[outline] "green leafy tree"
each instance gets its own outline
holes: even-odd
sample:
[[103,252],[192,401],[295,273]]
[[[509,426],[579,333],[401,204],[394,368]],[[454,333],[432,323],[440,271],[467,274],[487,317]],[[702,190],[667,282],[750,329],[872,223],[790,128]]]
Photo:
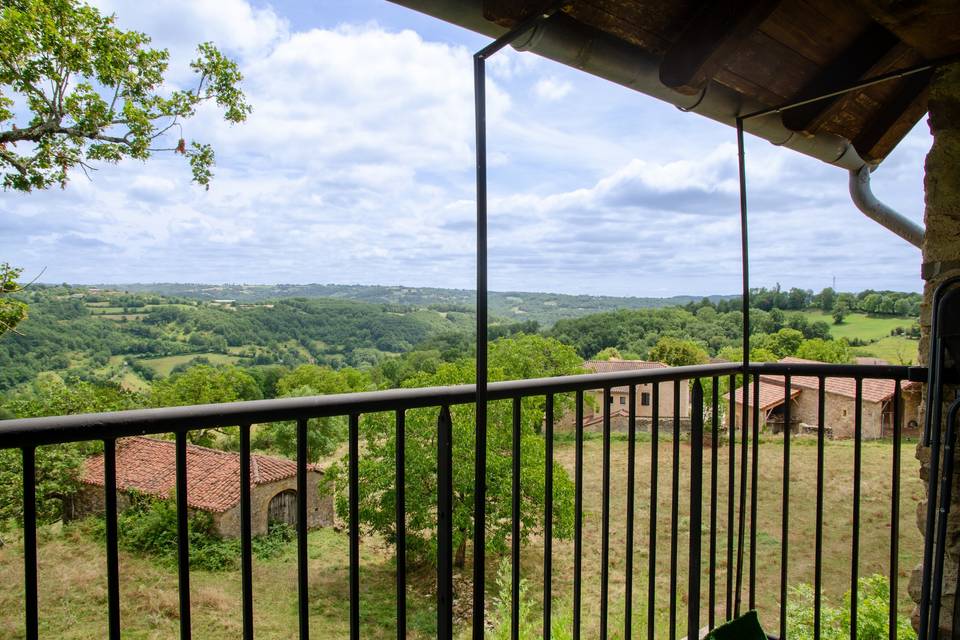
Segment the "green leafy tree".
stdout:
[[[889,582],[885,576],[877,574],[867,577],[862,577],[858,580],[857,597],[857,622],[855,636],[859,640],[883,640],[889,637],[888,609],[890,594]],[[787,606],[787,636],[799,640],[812,640],[814,625],[814,591],[811,585],[804,583],[791,588],[791,594]],[[842,606],[821,605],[821,639],[826,640],[842,640],[851,637],[851,622],[850,609],[851,593],[847,591]],[[912,639],[917,637],[907,616],[897,615],[894,637],[902,639]]]
[[[349,368],[336,371],[328,367],[313,365],[302,365],[279,379],[276,386],[278,397],[301,397],[345,393],[371,390],[372,384],[369,376],[364,372]],[[307,429],[307,448],[309,460],[314,461],[333,452],[337,445],[345,440],[347,429],[347,419],[342,416],[309,419]],[[257,428],[252,443],[253,447],[272,451],[291,458],[295,457],[297,444],[296,422],[287,421],[262,425]]]
[[615,347],[607,347],[596,354],[592,359],[600,361],[605,361],[613,359],[622,359],[622,356],[619,350]]
[[844,339],[834,340],[824,340],[816,337],[816,339],[806,340],[800,345],[795,354],[799,358],[829,363],[850,363],[853,359],[853,353],[848,342]]
[[[65,382],[58,374],[42,374],[29,386],[11,396],[3,406],[7,413],[20,418],[102,412],[133,408],[142,405],[143,398],[113,385],[99,385],[81,381]],[[37,522],[48,523],[60,519],[63,514],[63,500],[77,490],[80,467],[85,456],[96,452],[103,446],[96,442],[82,442],[40,447],[35,450]],[[0,532],[8,528],[22,517],[22,458],[20,450],[0,449]]]
[[774,334],[767,336],[764,346],[779,358],[781,358],[794,355],[804,339],[803,333],[795,329],[787,328],[782,328]]
[[77,0],[7,0],[0,5],[0,166],[3,188],[24,191],[66,185],[71,171],[79,168],[87,173],[98,162],[116,163],[125,158],[146,160],[159,150],[182,154],[189,162],[195,182],[209,186],[215,154],[210,145],[192,141],[188,144],[182,136],[182,122],[194,116],[199,106],[211,100],[222,108],[226,120],[235,124],[244,120],[251,109],[239,87],[242,77],[236,65],[209,42],[200,44],[191,66],[197,78],[192,87],[165,91],[169,52],[151,47],[149,35],[117,28],[115,16],[104,16],[95,8]]
[[850,310],[849,304],[844,300],[838,300],[834,307],[833,306],[832,316],[834,320],[834,324],[843,324],[846,316]]
[[11,267],[8,263],[0,263],[0,336],[7,332],[12,330],[23,320],[27,317],[27,305],[20,300],[14,298],[11,296],[23,290],[18,283],[18,279],[23,270]]
[[[405,449],[407,549],[413,562],[433,561],[436,550],[436,520],[437,408],[408,410],[405,419]],[[382,536],[389,543],[395,542],[395,453],[396,447],[394,414],[366,414],[361,424],[363,443],[359,464],[359,510],[362,529]],[[487,516],[486,548],[496,553],[505,552],[511,528],[512,428],[512,403],[492,402],[488,411],[488,454],[486,506]],[[489,376],[492,381],[544,375],[563,375],[583,372],[573,348],[540,336],[518,335],[491,343]],[[466,546],[473,530],[475,425],[475,407],[471,404],[450,407],[453,430],[453,519],[455,558],[459,567],[464,563]],[[528,398],[521,404],[521,541],[543,527],[545,442],[535,431],[544,419],[542,399]],[[554,467],[554,535],[563,540],[573,533],[573,483],[560,465]],[[408,381],[407,386],[440,386],[474,382],[475,360],[465,359],[440,365],[434,374],[423,374]],[[342,459],[327,475],[337,492],[336,508],[341,517],[347,517],[347,458]]]
[[[163,407],[221,403],[256,399],[260,398],[260,389],[253,377],[240,369],[233,367],[214,367],[207,365],[196,365],[169,378],[155,381],[151,389],[151,401],[154,406]],[[216,429],[198,429],[188,432],[188,438],[192,443],[211,447],[215,442]]]
[[818,296],[819,308],[825,312],[832,312],[836,299],[836,293],[833,288],[827,287],[822,290]]
[[681,366],[703,364],[709,362],[709,357],[706,351],[696,342],[666,336],[659,339],[657,343],[648,353],[648,360],[662,362],[671,366]]

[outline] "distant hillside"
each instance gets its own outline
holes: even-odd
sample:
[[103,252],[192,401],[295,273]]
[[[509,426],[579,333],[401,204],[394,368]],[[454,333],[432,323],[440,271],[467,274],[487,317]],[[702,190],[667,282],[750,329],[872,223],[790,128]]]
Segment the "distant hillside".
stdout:
[[[226,299],[252,303],[294,297],[317,298],[336,298],[377,304],[398,304],[444,311],[472,311],[475,303],[474,290],[419,287],[322,284],[290,285],[222,285],[175,283],[135,283],[115,285],[89,285],[135,293],[149,293],[202,300]],[[496,318],[511,321],[535,321],[548,328],[560,319],[576,318],[600,312],[624,309],[659,308],[686,304],[704,299],[696,296],[675,296],[666,298],[575,295],[535,292],[490,292],[490,314]],[[713,302],[736,297],[715,295],[707,297]]]

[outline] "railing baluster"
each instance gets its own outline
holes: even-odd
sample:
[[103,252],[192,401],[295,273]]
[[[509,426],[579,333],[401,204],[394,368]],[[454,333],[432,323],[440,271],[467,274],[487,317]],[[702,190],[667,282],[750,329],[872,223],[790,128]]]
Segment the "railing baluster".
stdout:
[[693,381],[691,428],[690,498],[689,517],[690,526],[688,570],[688,625],[687,638],[691,640],[699,639],[700,620],[701,566],[702,504],[703,392],[701,381],[697,378]]
[[36,490],[35,461],[36,449],[32,446],[22,448],[23,510],[23,543],[24,565],[24,593],[25,635],[28,640],[35,640],[39,637],[38,624],[38,576],[37,553],[36,512]]
[[736,376],[732,374],[729,379],[728,444],[729,442],[728,463],[727,502],[727,524],[726,533],[727,543],[726,566],[726,600],[725,605],[726,621],[733,618],[733,565],[734,561],[733,548],[735,477],[736,439],[735,409],[735,400]]
[[815,527],[815,564],[814,587],[814,638],[819,639],[821,634],[822,586],[822,554],[823,534],[824,474],[825,416],[825,388],[826,380],[824,376],[818,376],[818,410],[817,471],[817,489]]
[[307,496],[308,424],[307,418],[300,418],[297,422],[296,436],[297,440],[297,493],[298,497],[297,506],[297,565],[298,587],[298,614],[299,636],[300,640],[309,640],[308,562],[307,513]]
[[611,404],[611,389],[608,387],[603,389],[603,402],[604,406],[603,421],[602,481],[601,554],[601,591],[600,614],[600,640],[606,640],[608,633],[607,627],[608,617],[609,556],[610,484]]
[[520,612],[520,586],[521,574],[520,570],[521,530],[520,526],[521,522],[520,509],[521,503],[520,488],[521,466],[521,400],[519,396],[513,399],[512,440],[512,476],[511,491],[512,495],[511,506],[512,527],[511,542],[511,638],[515,640],[519,640]]
[[438,418],[437,508],[438,520],[437,599],[437,637],[441,640],[453,640],[453,584],[452,580],[453,568],[453,530],[452,519],[453,497],[453,472],[452,419],[448,406],[442,406]]
[[180,631],[181,640],[189,640],[191,636],[191,619],[189,553],[189,531],[187,481],[187,437],[185,432],[177,432],[175,437],[176,477],[177,542],[178,560]]
[[626,512],[625,571],[625,587],[624,640],[632,640],[633,565],[634,518],[635,486],[635,459],[636,437],[636,386],[631,384],[628,390],[628,456]]
[[553,515],[554,440],[554,397],[551,393],[546,395],[545,402],[545,492],[544,519],[544,557],[543,564],[544,570],[543,597],[543,640],[550,640],[552,599],[552,559]]
[[853,516],[851,569],[850,627],[850,634],[851,640],[856,640],[857,635],[858,597],[859,552],[860,522],[861,482],[862,452],[862,378],[858,377],[855,380],[855,404],[854,461]]
[[396,411],[395,418],[395,476],[396,564],[396,594],[397,636],[398,640],[405,640],[407,634],[406,607],[406,548],[405,493],[405,411],[401,409]]
[[780,609],[780,640],[786,640],[787,612],[789,533],[789,499],[791,424],[791,379],[788,374],[784,379],[784,438],[783,471],[782,514],[781,543]]
[[743,375],[743,406],[741,418],[741,454],[737,545],[734,613],[735,617],[740,617],[741,605],[745,530],[747,477],[748,445],[748,433],[750,417],[750,375],[745,371]]
[[[253,622],[252,550],[251,493],[251,472],[250,425],[240,425],[240,470],[239,474],[240,490],[241,569],[242,599],[242,617],[243,639],[252,640],[254,635]],[[305,493],[298,492],[297,497],[298,505],[307,502]]]
[[759,428],[760,416],[759,399],[760,379],[758,374],[754,376],[753,396],[754,400],[753,405],[752,438],[751,449],[752,453],[751,466],[751,487],[750,520],[751,524],[750,533],[750,564],[749,587],[749,608],[754,611],[757,607],[756,603],[757,535],[758,500]]
[[349,509],[349,608],[350,636],[351,640],[359,640],[360,636],[359,611],[360,606],[359,597],[359,460],[359,414],[350,414],[349,419],[348,435],[349,441],[348,495]]
[[582,390],[577,390],[575,396],[575,505],[574,540],[574,573],[573,596],[573,640],[579,640],[581,629],[582,567],[582,532],[583,510],[583,429],[584,407],[584,395]]
[[717,542],[716,533],[717,515],[718,455],[719,439],[718,435],[719,425],[719,381],[718,377],[712,377],[711,427],[711,456],[710,501],[709,573],[708,626],[712,630],[715,626],[716,588],[716,558]]
[[897,626],[898,577],[899,557],[900,494],[901,454],[901,383],[899,379],[895,383],[893,399],[893,450],[892,473],[891,502],[891,533],[889,577],[890,593],[888,630],[889,640],[896,640]]
[[656,627],[656,612],[655,608],[656,594],[656,582],[657,530],[659,451],[659,382],[653,382],[652,388],[651,449],[650,476],[650,515],[649,538],[648,577],[647,634],[648,640],[654,640]]
[[104,451],[104,508],[106,535],[106,552],[108,595],[108,630],[111,640],[120,639],[119,565],[118,550],[117,500],[116,459],[116,439],[108,438],[103,441]]
[[676,640],[677,634],[677,606],[678,586],[677,575],[678,553],[679,508],[680,446],[680,380],[675,380],[672,385],[673,395],[672,465],[671,500],[670,572],[670,603],[669,618],[670,640]]

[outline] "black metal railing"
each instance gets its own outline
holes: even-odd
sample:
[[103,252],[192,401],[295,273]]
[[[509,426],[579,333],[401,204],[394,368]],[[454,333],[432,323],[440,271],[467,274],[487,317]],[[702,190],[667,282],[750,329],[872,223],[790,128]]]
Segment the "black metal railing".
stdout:
[[[818,417],[823,426],[826,378],[852,378],[856,387],[851,554],[851,639],[856,634],[862,434],[862,380],[891,379],[895,387],[889,574],[890,586],[890,638],[896,638],[901,443],[900,391],[903,380],[925,380],[925,370],[911,367],[767,363],[750,365],[745,374],[741,364],[730,363],[492,383],[486,391],[490,401],[512,401],[512,589],[511,626],[515,638],[519,627],[521,398],[545,397],[545,488],[543,546],[543,638],[550,639],[554,593],[553,500],[555,426],[562,416],[555,416],[555,395],[574,393],[573,430],[575,440],[572,625],[573,637],[582,636],[583,580],[584,466],[597,463],[584,457],[585,392],[601,391],[607,401],[614,387],[629,386],[626,505],[611,504],[611,403],[603,401],[601,472],[602,484],[599,637],[607,637],[610,612],[610,511],[625,508],[626,519],[623,638],[632,638],[634,623],[635,486],[645,480],[637,475],[637,385],[651,385],[649,530],[647,538],[646,636],[654,639],[661,595],[657,591],[658,490],[661,384],[673,384],[668,602],[669,638],[675,640],[681,632],[678,614],[686,605],[686,638],[699,637],[700,625],[717,626],[717,602],[723,600],[725,620],[741,614],[744,594],[749,608],[757,607],[757,569],[759,412],[757,406],[760,376],[783,376],[785,419],[790,420],[791,376],[814,376],[819,380]],[[349,417],[348,468],[349,622],[351,638],[361,638],[359,483],[359,416],[379,412],[395,412],[396,568],[397,638],[407,636],[405,485],[425,480],[405,476],[405,411],[417,408],[437,408],[437,638],[453,638],[453,423],[450,406],[475,402],[476,387],[464,385],[55,417],[0,421],[0,448],[20,448],[23,460],[24,625],[26,638],[38,637],[35,448],[67,442],[102,440],[104,447],[108,638],[120,638],[120,602],[118,553],[116,465],[117,440],[127,436],[175,433],[180,632],[183,639],[191,636],[187,488],[187,432],[203,428],[240,426],[242,637],[253,638],[254,607],[251,550],[251,500],[249,478],[251,425],[296,420],[298,496],[307,496],[307,419],[329,416]],[[779,592],[779,637],[786,637],[789,568],[791,432],[784,429]],[[688,535],[685,586],[680,575],[681,391],[689,383],[691,391]],[[817,436],[814,594],[814,637],[820,637],[823,564],[824,429]],[[299,638],[309,637],[307,529],[306,499],[298,499],[296,524]],[[726,496],[719,490],[720,447],[728,446]],[[735,420],[734,389],[742,376],[744,406],[739,428]],[[709,432],[710,473],[704,488],[705,415]],[[718,535],[719,506],[726,501],[725,551]],[[721,436],[720,405],[729,400],[727,434]],[[718,584],[720,557],[725,552],[726,584]],[[480,571],[474,593],[485,590],[485,575]],[[721,380],[729,383],[729,397],[720,399]],[[711,389],[709,407],[705,407],[704,387]],[[702,511],[705,494],[709,500],[706,519]]]

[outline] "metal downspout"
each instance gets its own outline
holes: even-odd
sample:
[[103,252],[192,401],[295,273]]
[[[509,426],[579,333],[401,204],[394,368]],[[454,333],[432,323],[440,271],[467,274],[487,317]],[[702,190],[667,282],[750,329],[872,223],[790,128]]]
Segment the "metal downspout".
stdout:
[[867,216],[918,248],[922,246],[924,234],[924,228],[882,202],[872,193],[870,181],[870,168],[867,164],[858,170],[850,169],[849,174],[849,189],[851,198],[857,208]]

